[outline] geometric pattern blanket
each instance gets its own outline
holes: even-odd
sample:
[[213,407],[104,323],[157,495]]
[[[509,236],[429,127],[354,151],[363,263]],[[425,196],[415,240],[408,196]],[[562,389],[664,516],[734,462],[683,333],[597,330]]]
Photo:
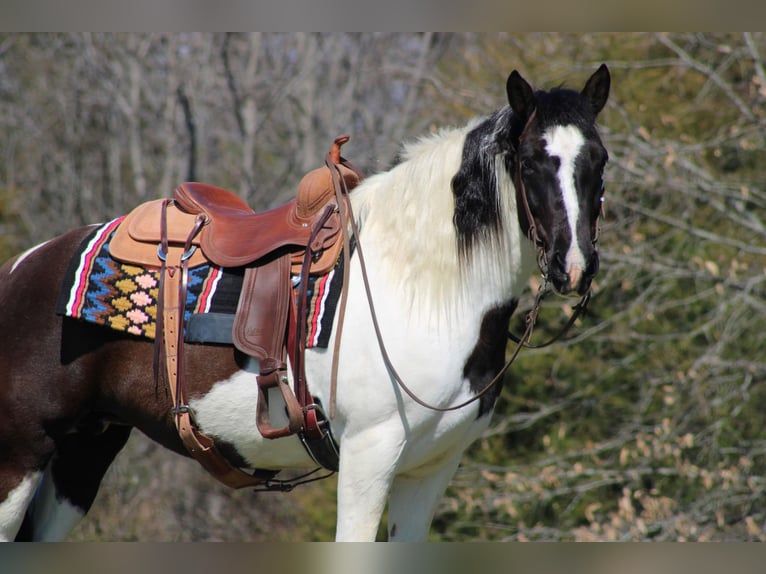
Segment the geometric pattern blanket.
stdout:
[[[159,289],[159,268],[143,268],[117,261],[110,254],[109,243],[117,227],[124,218],[120,217],[96,228],[83,240],[78,251],[69,263],[57,302],[57,314],[78,319],[153,340],[156,334],[157,300]],[[232,344],[231,331],[246,268],[223,268],[209,263],[189,269],[187,301],[184,318],[186,342]],[[327,274],[309,277],[306,347],[327,347],[342,285],[343,256],[335,267]],[[293,283],[296,288],[299,278],[293,277]]]

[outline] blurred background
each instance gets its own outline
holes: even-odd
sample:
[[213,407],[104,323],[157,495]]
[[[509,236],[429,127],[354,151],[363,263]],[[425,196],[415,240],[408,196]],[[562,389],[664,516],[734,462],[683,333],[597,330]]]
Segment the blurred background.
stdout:
[[[200,180],[236,191],[256,209],[270,208],[291,198],[303,173],[320,165],[333,138],[343,132],[353,136],[343,154],[370,174],[394,163],[402,142],[505,106],[505,79],[516,68],[537,88],[567,85],[578,89],[601,62],[612,71],[612,93],[599,125],[611,158],[606,173],[606,211],[600,242],[602,264],[587,317],[578,320],[573,339],[546,349],[524,351],[509,374],[490,429],[468,452],[439,509],[432,530],[433,540],[766,540],[766,436],[763,430],[766,371],[766,91],[765,33],[488,33],[272,34],[268,33],[0,34],[0,253],[2,259],[75,226],[110,219],[149,199],[168,196],[180,181]],[[91,514],[72,535],[71,540],[170,541],[329,540],[334,534],[334,478],[283,494],[230,491],[210,478],[196,463],[168,453],[136,433],[109,472]],[[568,301],[549,298],[534,335],[541,340],[558,329],[571,311]],[[518,332],[528,299],[510,326]]]

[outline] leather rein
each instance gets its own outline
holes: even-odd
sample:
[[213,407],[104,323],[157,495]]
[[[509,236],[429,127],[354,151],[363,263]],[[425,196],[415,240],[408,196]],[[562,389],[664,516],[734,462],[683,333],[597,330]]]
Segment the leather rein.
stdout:
[[[543,280],[538,290],[532,307],[525,317],[525,329],[521,336],[517,337],[508,332],[508,338],[516,343],[513,353],[493,379],[471,398],[453,406],[443,407],[433,405],[423,400],[414,393],[404,381],[394,366],[385,346],[374,304],[358,227],[350,201],[344,202],[340,200],[343,195],[348,195],[349,191],[337,165],[342,165],[358,173],[362,173],[344,158],[331,158],[329,153],[325,162],[331,172],[342,220],[349,225],[343,224],[344,242],[344,257],[350,258],[348,228],[350,226],[358,256],[363,283],[377,341],[385,366],[400,388],[416,403],[428,409],[439,412],[447,412],[461,409],[478,400],[492,389],[503,377],[520,353],[522,348],[542,348],[548,346],[561,339],[585,310],[591,296],[590,287],[574,308],[571,316],[560,332],[543,344],[533,345],[529,343],[542,303],[544,295],[548,292],[547,261],[544,245],[537,232],[534,218],[529,207],[526,190],[520,172],[520,162],[517,162],[518,187],[529,224],[528,237],[534,243],[537,250],[538,265],[542,272]],[[335,414],[339,350],[347,296],[349,265],[345,264],[344,269],[343,291],[339,307],[339,317],[332,363],[329,417],[333,418]],[[522,137],[534,117],[534,111],[523,132]],[[598,239],[598,224],[593,242]]]

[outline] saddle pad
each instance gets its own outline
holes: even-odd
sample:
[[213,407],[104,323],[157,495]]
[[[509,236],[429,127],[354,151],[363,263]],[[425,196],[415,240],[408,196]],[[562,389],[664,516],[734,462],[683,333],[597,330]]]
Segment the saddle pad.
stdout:
[[[155,339],[159,272],[158,268],[129,265],[116,260],[110,255],[110,241],[123,216],[96,228],[83,240],[80,247],[68,266],[55,309],[58,315],[75,318],[148,339]],[[210,264],[189,269],[187,303],[185,313],[185,340],[191,343],[208,343],[232,345],[232,327],[244,276],[245,267],[225,268]],[[343,261],[341,256],[337,265],[326,274],[309,277],[306,346],[327,348],[335,312],[342,287]],[[297,276],[293,283],[297,289]]]
[[[307,302],[306,348],[328,348],[336,311],[342,290],[343,278],[343,258],[339,258],[334,268],[325,274],[317,275],[310,275],[308,279]],[[194,313],[186,324],[185,341],[192,343],[216,343],[233,345],[232,333],[234,321],[234,315],[211,311],[207,313]],[[300,285],[298,276],[292,275],[294,293],[297,297]]]
[[327,348],[332,330],[335,315],[343,285],[343,275],[344,257],[339,257],[337,263],[328,273],[321,275],[310,275],[308,279],[307,304],[307,314],[306,347]]
[[[159,291],[159,268],[134,266],[117,261],[110,256],[109,242],[122,217],[97,228],[84,239],[76,255],[71,260],[63,281],[56,308],[57,314],[82,320],[150,339],[155,338],[157,311],[157,298]],[[235,312],[242,283],[243,269],[225,269],[212,265],[202,265],[189,270],[187,302],[185,313],[186,322],[194,314]]]

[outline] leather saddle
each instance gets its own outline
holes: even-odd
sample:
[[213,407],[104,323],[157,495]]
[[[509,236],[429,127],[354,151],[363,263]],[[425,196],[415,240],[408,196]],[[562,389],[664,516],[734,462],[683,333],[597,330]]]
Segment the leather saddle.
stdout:
[[[258,376],[259,396],[256,415],[259,430],[265,438],[274,438],[299,433],[310,454],[316,459],[306,441],[318,440],[326,447],[328,434],[317,419],[317,409],[306,387],[303,369],[305,291],[295,298],[291,275],[300,275],[300,286],[305,286],[309,274],[323,274],[333,268],[347,240],[344,228],[348,204],[347,193],[363,179],[362,173],[340,155],[340,148],[350,137],[340,136],[335,140],[323,166],[306,174],[299,184],[296,198],[281,206],[267,211],[255,212],[240,198],[227,190],[203,183],[186,182],[175,189],[172,199],[161,199],[138,205],[119,225],[110,243],[111,256],[123,262],[160,269],[160,293],[158,299],[155,375],[161,371],[166,374],[174,404],[174,419],[186,447],[206,469],[224,483],[239,488],[263,481],[230,466],[217,452],[211,439],[196,429],[184,392],[183,332],[186,274],[189,268],[210,263],[225,267],[245,267],[245,274],[232,334],[235,346],[241,351],[258,359],[260,367]],[[289,422],[285,427],[273,428],[268,413],[269,390],[277,388],[285,402]],[[286,358],[289,354],[295,387],[289,387]]]
[[[323,208],[336,200],[330,176],[326,168],[319,168],[306,175],[298,187],[298,197],[279,207],[264,212],[255,212],[240,198],[231,192],[205,183],[185,182],[175,189],[173,202],[166,207],[167,236],[170,252],[174,255],[179,255],[199,215],[205,218],[200,232],[191,240],[196,248],[190,256],[190,267],[212,262],[223,267],[238,267],[248,265],[271,255],[290,253],[292,271],[298,273],[307,247],[312,251],[311,273],[324,274],[334,266],[342,246],[340,213],[336,212],[323,223],[321,229],[316,230],[310,246],[309,239]],[[111,253],[116,259],[148,266],[161,266],[157,248],[161,239],[161,221],[164,200],[158,199],[139,205],[125,219],[117,229],[111,243]],[[349,191],[360,181],[352,171],[343,175]]]

